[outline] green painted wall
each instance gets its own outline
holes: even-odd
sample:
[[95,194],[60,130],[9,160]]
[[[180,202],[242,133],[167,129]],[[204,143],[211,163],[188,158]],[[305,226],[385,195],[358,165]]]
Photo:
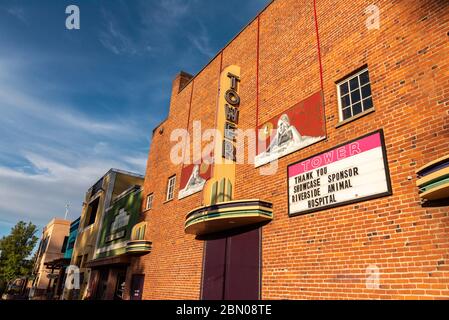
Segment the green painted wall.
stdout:
[[139,189],[131,192],[113,202],[112,206],[105,212],[103,223],[100,232],[100,237],[97,249],[105,251],[100,253],[97,250],[96,259],[117,256],[125,253],[125,247],[117,248],[113,248],[113,246],[130,240],[133,226],[139,222],[139,217],[141,206],[142,197],[141,190]]

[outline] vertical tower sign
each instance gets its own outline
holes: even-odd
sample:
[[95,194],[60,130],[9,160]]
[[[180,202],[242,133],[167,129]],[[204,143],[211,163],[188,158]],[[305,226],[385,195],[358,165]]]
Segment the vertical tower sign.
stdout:
[[213,167],[211,177],[206,183],[203,195],[203,204],[208,205],[212,203],[232,200],[235,182],[236,150],[235,144],[237,124],[238,124],[240,100],[239,92],[240,76],[240,67],[235,65],[230,65],[221,72],[220,79],[217,116],[216,126],[221,135],[222,139],[217,139],[215,142]]
[[224,97],[226,101],[224,105],[225,117],[224,133],[223,148],[223,158],[236,162],[236,151],[235,144],[236,136],[235,134],[237,127],[239,112],[238,108],[240,104],[240,98],[237,91],[237,86],[240,81],[240,77],[228,71],[227,76],[229,79],[229,89],[225,92]]

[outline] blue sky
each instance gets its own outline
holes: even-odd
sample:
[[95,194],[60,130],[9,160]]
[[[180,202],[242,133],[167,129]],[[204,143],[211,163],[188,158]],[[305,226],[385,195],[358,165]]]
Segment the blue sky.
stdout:
[[[20,220],[31,221],[41,227],[53,217],[63,217],[66,203],[71,205],[69,220],[79,217],[85,191],[111,167],[144,173],[152,128],[167,116],[172,78],[181,70],[195,74],[244,26],[267,4],[270,0],[125,0],[22,0],[0,0],[0,237],[8,233],[13,225]],[[81,30],[67,30],[65,9],[70,3],[80,7]]]

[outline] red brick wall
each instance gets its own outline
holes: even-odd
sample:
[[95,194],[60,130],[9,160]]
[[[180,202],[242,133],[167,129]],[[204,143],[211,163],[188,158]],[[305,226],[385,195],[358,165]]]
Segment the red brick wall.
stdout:
[[[365,8],[374,2],[365,0],[351,1],[318,0],[317,8],[323,72],[326,128],[328,139],[280,159],[277,175],[262,177],[252,164],[238,165],[235,192],[235,199],[259,198],[273,202],[275,219],[263,228],[263,244],[262,295],[263,299],[358,299],[449,298],[449,221],[447,208],[421,208],[413,172],[420,166],[447,153],[449,146],[449,3],[443,0],[399,1],[374,1],[381,11],[380,30],[367,30]],[[177,174],[176,195],[178,191],[181,168],[170,163],[170,134],[173,129],[189,127],[191,133],[193,120],[201,120],[203,130],[215,126],[219,70],[233,63],[241,67],[241,99],[239,129],[253,128],[321,89],[313,1],[276,0],[236,38],[178,94],[179,81],[175,81],[168,119],[162,125],[163,135],[156,130],[152,142],[144,188],[146,194],[154,192],[154,208],[143,215],[148,222],[147,238],[153,242],[153,252],[135,261],[129,273],[146,273],[144,299],[198,299],[200,294],[203,242],[183,233],[185,215],[192,209],[201,205],[201,193],[164,204],[168,176]],[[290,218],[287,213],[287,165],[380,128],[384,129],[393,192],[392,196]],[[371,79],[375,112],[338,128],[338,106],[335,82],[364,64],[368,65]],[[380,271],[380,289],[366,289],[366,267],[376,265]],[[257,71],[259,75],[258,119],[256,119],[257,99]],[[259,64],[256,58],[259,44]]]

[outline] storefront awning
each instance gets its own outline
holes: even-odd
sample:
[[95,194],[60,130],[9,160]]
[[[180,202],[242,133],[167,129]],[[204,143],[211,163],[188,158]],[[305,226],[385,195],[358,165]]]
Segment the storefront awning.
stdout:
[[125,255],[121,255],[119,256],[107,258],[97,259],[87,262],[86,265],[87,268],[97,268],[110,265],[126,265],[130,264],[130,257]]
[[272,204],[268,202],[257,199],[243,200],[223,202],[215,204],[210,206],[198,208],[192,211],[186,216],[185,227],[185,232],[189,234],[202,235],[223,231],[236,228],[270,221],[273,219],[272,210]]
[[48,269],[60,269],[68,266],[69,265],[71,260],[69,259],[63,258],[59,258],[61,259],[56,259],[52,261],[46,262],[45,261],[44,266]]

